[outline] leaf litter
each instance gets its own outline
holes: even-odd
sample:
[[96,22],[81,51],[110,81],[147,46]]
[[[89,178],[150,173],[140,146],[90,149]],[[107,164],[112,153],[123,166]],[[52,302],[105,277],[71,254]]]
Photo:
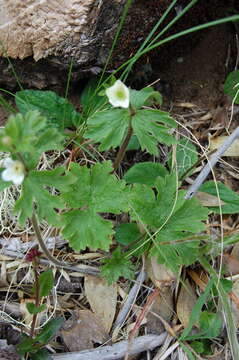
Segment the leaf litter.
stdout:
[[[112,334],[114,344],[121,344],[123,340],[129,338],[132,343],[131,349],[127,344],[122,356],[128,353],[133,349],[135,340],[140,339],[145,332],[165,336],[163,341],[143,350],[152,349],[163,344],[160,349],[161,353],[156,354],[154,359],[167,359],[172,355],[179,359],[186,355],[179,348],[178,338],[181,330],[188,325],[193,307],[205,289],[208,283],[207,273],[202,269],[192,268],[190,273],[186,272],[186,281],[179,277],[184,274],[182,269],[177,266],[177,275],[164,264],[158,264],[153,255],[150,261],[146,261],[145,269],[149,279],[143,278],[136,283],[121,278],[117,285],[108,285],[104,280],[65,269],[65,275],[60,275],[55,286],[56,299],[52,297],[47,305],[52,312],[66,315],[65,327],[61,330],[62,341],[57,341],[50,344],[51,348],[62,352],[66,351],[66,347],[71,351],[91,350],[95,347],[105,345],[112,346]],[[12,260],[12,257],[2,255],[2,261],[0,281],[3,303],[0,308],[2,321],[7,324],[12,324],[16,329],[27,328],[28,320],[24,318],[24,311],[17,306],[22,298],[24,305],[29,294],[28,290],[31,279],[30,273],[23,260]],[[212,143],[218,142],[214,147],[208,148],[204,147],[208,132],[219,131],[215,127],[215,114],[209,109],[203,109],[187,100],[180,104],[181,110],[174,115],[183,126],[180,130],[181,135],[187,138],[191,131],[191,139],[201,148],[202,156],[210,150],[217,149],[222,139],[221,135],[212,138]],[[24,254],[28,246],[32,246],[32,230],[29,224],[25,231],[17,227],[16,220],[11,214],[11,205],[19,193],[14,194],[11,188],[11,192],[2,192],[1,212],[2,240],[13,239],[17,237],[17,241],[11,243],[9,251],[19,251]],[[237,196],[224,198],[223,184],[220,189],[222,195],[219,200],[211,184],[206,184],[204,198],[199,194],[200,201],[207,202],[207,206],[218,208],[225,206],[232,211],[238,212]],[[238,220],[236,216],[229,216],[224,207],[225,213],[222,224],[217,216],[212,217],[206,231],[212,231],[216,234],[215,238],[220,234],[218,229],[221,225],[225,230],[224,237],[238,234]],[[229,272],[225,275],[230,279],[239,273],[238,264],[239,259],[235,252],[235,247],[232,243],[227,252],[223,254],[224,264]],[[227,182],[228,174],[239,172],[230,156],[238,156],[237,149],[225,154],[227,165],[232,163],[230,173],[220,166],[214,170],[217,179]],[[62,258],[78,260],[79,254],[71,253],[62,240],[58,243],[56,234],[53,243],[54,254]],[[94,252],[90,249],[86,249],[80,260],[87,267],[97,268],[104,254]],[[237,327],[238,326],[239,308],[238,280],[235,280],[231,290],[228,294]],[[42,160],[42,166],[48,168],[61,157],[63,162],[68,159],[68,153],[63,155],[57,152]],[[131,299],[126,316],[117,323],[132,288],[136,289]],[[75,288],[61,290],[62,277],[71,283],[75,278],[79,279]],[[47,240],[51,233],[44,222],[41,225]],[[233,191],[237,188],[238,180],[235,176],[231,184]],[[215,342],[212,352],[216,354],[220,348]],[[170,336],[166,341],[165,329]],[[192,180],[193,174],[189,174],[188,181]],[[167,253],[175,251],[172,246]],[[188,149],[184,147],[182,152],[186,153]],[[214,117],[214,124],[209,123]],[[182,165],[179,157],[177,162]],[[217,247],[211,249],[216,252]],[[98,355],[98,359],[105,358]],[[148,353],[155,354],[154,350]],[[203,145],[199,146],[199,140]],[[87,353],[83,353],[86,359]],[[215,256],[220,255],[218,251]]]

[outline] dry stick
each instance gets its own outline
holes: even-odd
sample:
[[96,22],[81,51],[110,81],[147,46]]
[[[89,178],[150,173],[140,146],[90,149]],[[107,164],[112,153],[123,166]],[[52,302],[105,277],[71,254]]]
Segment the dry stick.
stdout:
[[132,307],[142,284],[146,278],[146,274],[144,270],[145,269],[142,269],[139,274],[134,285],[131,289],[125,302],[123,307],[119,313],[114,324],[113,331],[119,330],[123,325]]
[[[106,346],[99,348],[91,350],[86,350],[78,352],[74,352],[62,354],[58,354],[52,355],[53,360],[115,360],[120,359],[124,357],[126,353],[128,345],[128,340],[119,342],[111,346]],[[167,336],[167,332],[165,332],[160,335],[147,335],[141,336],[135,339],[132,343],[130,350],[130,355],[137,354],[147,350],[151,350],[163,344]]]
[[[62,266],[54,265],[59,268],[63,268],[70,271],[75,272],[82,273],[82,276],[87,275],[100,276],[100,272],[97,270],[96,270],[89,268],[80,268],[65,264],[64,266],[60,265]],[[11,257],[15,259],[24,259],[26,255],[19,252],[18,253],[13,251],[2,249],[1,250],[1,254],[5,255],[6,256]],[[45,265],[51,265],[51,263],[49,260],[45,259],[39,258],[39,263]]]
[[[59,261],[54,257],[48,249],[42,237],[41,232],[39,227],[37,218],[34,212],[33,213],[32,218],[32,222],[33,228],[35,232],[38,242],[44,254],[48,259],[48,260],[56,266],[74,271],[77,271],[77,267],[73,267],[68,265],[67,263]],[[96,275],[96,273],[93,274]]]
[[219,159],[224,153],[232,144],[238,137],[239,139],[239,127],[237,127],[232,133],[219,148],[216,152],[212,155],[207,164],[202,170],[194,182],[189,188],[185,196],[185,199],[189,199],[193,197],[200,187],[209,174],[212,169],[218,161]]

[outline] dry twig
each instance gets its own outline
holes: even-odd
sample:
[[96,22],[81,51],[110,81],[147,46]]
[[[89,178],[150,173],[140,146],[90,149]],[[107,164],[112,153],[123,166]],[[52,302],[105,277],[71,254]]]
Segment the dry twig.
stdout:
[[[53,360],[114,360],[119,359],[124,357],[128,348],[128,340],[119,342],[111,346],[106,346],[99,348],[91,350],[84,350],[84,351],[59,354],[52,355]],[[160,335],[146,335],[139,337],[132,341],[129,355],[137,354],[147,350],[151,350],[163,344],[167,336],[166,331]]]

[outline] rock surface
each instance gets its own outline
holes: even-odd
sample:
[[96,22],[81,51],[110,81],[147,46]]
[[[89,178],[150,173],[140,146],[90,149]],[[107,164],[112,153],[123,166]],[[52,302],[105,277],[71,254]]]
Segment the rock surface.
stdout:
[[114,35],[125,0],[86,0],[0,0],[0,42],[2,45],[0,48],[0,55],[23,59],[32,55],[35,61],[51,56],[56,57],[58,62],[68,64],[73,57],[76,65],[88,64],[96,59],[101,62],[100,57],[107,45],[111,46],[111,41]]

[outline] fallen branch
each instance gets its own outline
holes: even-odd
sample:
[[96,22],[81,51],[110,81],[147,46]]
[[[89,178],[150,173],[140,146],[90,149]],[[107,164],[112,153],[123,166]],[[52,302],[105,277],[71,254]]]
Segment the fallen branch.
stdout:
[[189,188],[185,196],[185,199],[189,199],[193,197],[196,193],[215,165],[218,161],[219,159],[224,153],[232,144],[238,137],[239,139],[239,127],[237,127],[232,133],[225,141],[216,152],[212,155],[207,164],[202,170],[194,182]]
[[[59,360],[114,360],[119,359],[124,357],[128,349],[128,340],[119,342],[111,346],[106,346],[91,350],[86,350],[78,352],[74,352],[61,354],[56,354],[52,355],[52,359]],[[151,350],[163,344],[167,336],[166,331],[160,335],[147,335],[139,337],[132,341],[130,349],[129,355],[134,355],[140,353],[144,351]]]
[[142,269],[139,274],[134,285],[131,289],[123,306],[123,307],[120,311],[115,321],[113,329],[113,333],[117,332],[123,325],[127,317],[133,306],[138,293],[142,284],[146,278],[146,273],[143,268]]
[[[92,268],[88,267],[80,267],[68,265],[67,264],[63,266],[58,266],[54,264],[52,264],[49,260],[43,259],[39,259],[39,263],[45,265],[52,266],[52,265],[59,268],[63,268],[70,271],[75,272],[81,273],[83,274],[82,276],[86,275],[99,276],[100,274],[99,270],[97,269]],[[25,254],[19,253],[13,251],[5,250],[4,248],[2,249],[1,249],[0,253],[6,256],[8,256],[17,259],[25,259]]]

